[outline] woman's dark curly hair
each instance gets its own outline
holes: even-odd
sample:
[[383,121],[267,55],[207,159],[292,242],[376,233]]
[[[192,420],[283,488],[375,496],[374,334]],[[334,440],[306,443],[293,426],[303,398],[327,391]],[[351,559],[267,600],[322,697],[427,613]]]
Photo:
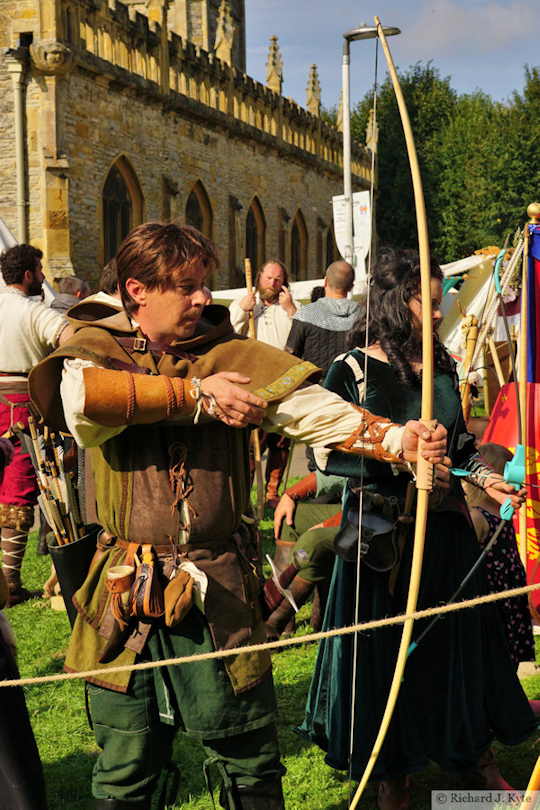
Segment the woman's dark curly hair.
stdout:
[[[418,387],[421,383],[421,376],[411,367],[411,361],[421,356],[421,340],[415,332],[412,313],[408,303],[412,298],[419,295],[421,286],[420,275],[420,259],[416,252],[409,250],[387,250],[379,257],[372,271],[369,307],[369,324],[365,311],[360,317],[348,336],[347,342],[348,348],[361,347],[365,345],[367,329],[369,345],[378,341],[395,371],[400,382],[408,388]],[[434,361],[435,367],[448,373],[453,373],[454,365],[443,344],[434,333]],[[430,261],[431,277],[442,281],[443,274],[437,261],[431,256]]]

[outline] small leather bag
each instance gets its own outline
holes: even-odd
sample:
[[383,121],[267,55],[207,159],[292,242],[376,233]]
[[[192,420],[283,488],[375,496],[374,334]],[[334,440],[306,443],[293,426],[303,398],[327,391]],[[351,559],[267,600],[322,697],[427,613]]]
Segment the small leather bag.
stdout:
[[384,513],[389,504],[384,501],[390,501],[375,493],[364,492],[360,531],[358,506],[351,507],[348,511],[346,521],[340,529],[334,539],[334,548],[336,555],[345,561],[352,562],[356,560],[358,548],[358,542],[360,538],[360,560],[374,570],[381,572],[389,571],[398,561],[399,556],[395,530],[397,523],[397,510],[395,520],[390,520]]
[[129,599],[130,615],[141,619],[148,618],[159,618],[165,613],[163,591],[155,565],[154,554],[152,545],[146,544],[141,546],[142,552],[142,560],[136,571],[136,577],[132,587]]
[[193,590],[194,580],[190,573],[180,568],[166,586],[164,592],[164,602],[165,622],[167,626],[172,627],[181,622],[185,617],[193,605],[195,595]]
[[99,663],[106,664],[111,662],[119,655],[130,632],[131,592],[135,577],[134,556],[137,548],[136,544],[130,544],[123,564],[109,568],[107,572],[106,587],[111,595],[110,607],[114,620],[111,633],[98,658]]

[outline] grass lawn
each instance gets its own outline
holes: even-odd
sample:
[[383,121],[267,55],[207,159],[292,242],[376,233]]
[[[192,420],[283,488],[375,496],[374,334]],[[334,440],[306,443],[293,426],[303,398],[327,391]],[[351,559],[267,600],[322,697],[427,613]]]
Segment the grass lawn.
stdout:
[[[83,683],[75,681],[25,687],[27,704],[43,764],[51,810],[92,810],[93,804],[90,792],[91,772],[98,752],[86,716]],[[274,675],[280,712],[279,731],[284,763],[287,769],[284,785],[287,810],[306,808],[313,810],[345,810],[350,788],[345,774],[332,770],[324,764],[322,752],[293,733],[292,726],[301,722],[316,652],[316,644],[306,644],[274,654]],[[19,665],[22,677],[61,673],[69,636],[69,625],[66,613],[53,611],[46,600],[35,600],[7,611],[19,644]],[[180,771],[180,789],[176,804],[170,807],[194,810],[211,810],[212,802],[206,791],[202,771],[204,753],[198,744],[177,737],[174,760]],[[526,786],[540,750],[540,731],[523,744],[510,749],[495,743],[495,749],[502,774],[515,788],[521,790]],[[459,788],[455,778],[434,766],[411,778],[411,810],[427,810],[431,807],[430,790]],[[36,556],[37,534],[30,538],[23,569],[24,584],[30,588],[42,587],[50,572],[50,558]],[[532,676],[522,682],[528,698],[540,698],[540,676]],[[270,516],[262,523],[265,551],[272,551],[272,524]],[[375,808],[375,787],[369,786],[358,806],[364,810]],[[297,635],[309,632],[309,609],[306,605],[299,615]]]

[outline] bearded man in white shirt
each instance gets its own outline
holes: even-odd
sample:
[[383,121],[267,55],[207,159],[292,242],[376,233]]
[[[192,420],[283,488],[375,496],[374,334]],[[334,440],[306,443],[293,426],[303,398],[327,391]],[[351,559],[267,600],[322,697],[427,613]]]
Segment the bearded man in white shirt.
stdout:
[[[294,317],[301,305],[293,299],[289,290],[288,268],[280,261],[273,259],[266,262],[259,271],[255,280],[255,291],[233,302],[230,307],[231,324],[237,333],[247,335],[250,313],[253,313],[256,339],[281,350],[285,348]],[[274,509],[279,500],[279,488],[287,463],[290,447],[290,439],[276,434],[269,434],[259,431],[261,452],[267,450],[265,503]],[[251,465],[253,476],[254,470],[253,451]]]
[[[30,245],[22,244],[7,249],[0,257],[0,269],[7,287],[0,290],[0,434],[6,432],[10,426],[18,422],[28,425],[30,398],[28,394],[28,375],[33,367],[74,333],[61,315],[31,297],[40,295],[44,278],[41,261],[42,251]],[[29,531],[34,522],[34,508],[37,502],[37,489],[36,474],[28,453],[21,452],[21,445],[16,442],[14,460],[6,469],[0,488],[0,513],[2,565],[9,591],[6,607],[11,607],[41,594],[41,591],[29,591],[21,585],[21,568]]]

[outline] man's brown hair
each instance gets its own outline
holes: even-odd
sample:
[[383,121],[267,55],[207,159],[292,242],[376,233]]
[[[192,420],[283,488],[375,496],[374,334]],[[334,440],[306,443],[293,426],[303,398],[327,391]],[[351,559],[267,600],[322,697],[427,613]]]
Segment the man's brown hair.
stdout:
[[190,225],[182,225],[178,223],[166,223],[153,221],[138,226],[130,232],[120,247],[116,256],[116,267],[119,289],[124,307],[128,314],[134,313],[138,307],[126,290],[126,281],[130,278],[136,279],[149,290],[159,288],[163,290],[173,288],[197,263],[202,263],[207,271],[218,269],[220,265],[216,245],[196,228]]

